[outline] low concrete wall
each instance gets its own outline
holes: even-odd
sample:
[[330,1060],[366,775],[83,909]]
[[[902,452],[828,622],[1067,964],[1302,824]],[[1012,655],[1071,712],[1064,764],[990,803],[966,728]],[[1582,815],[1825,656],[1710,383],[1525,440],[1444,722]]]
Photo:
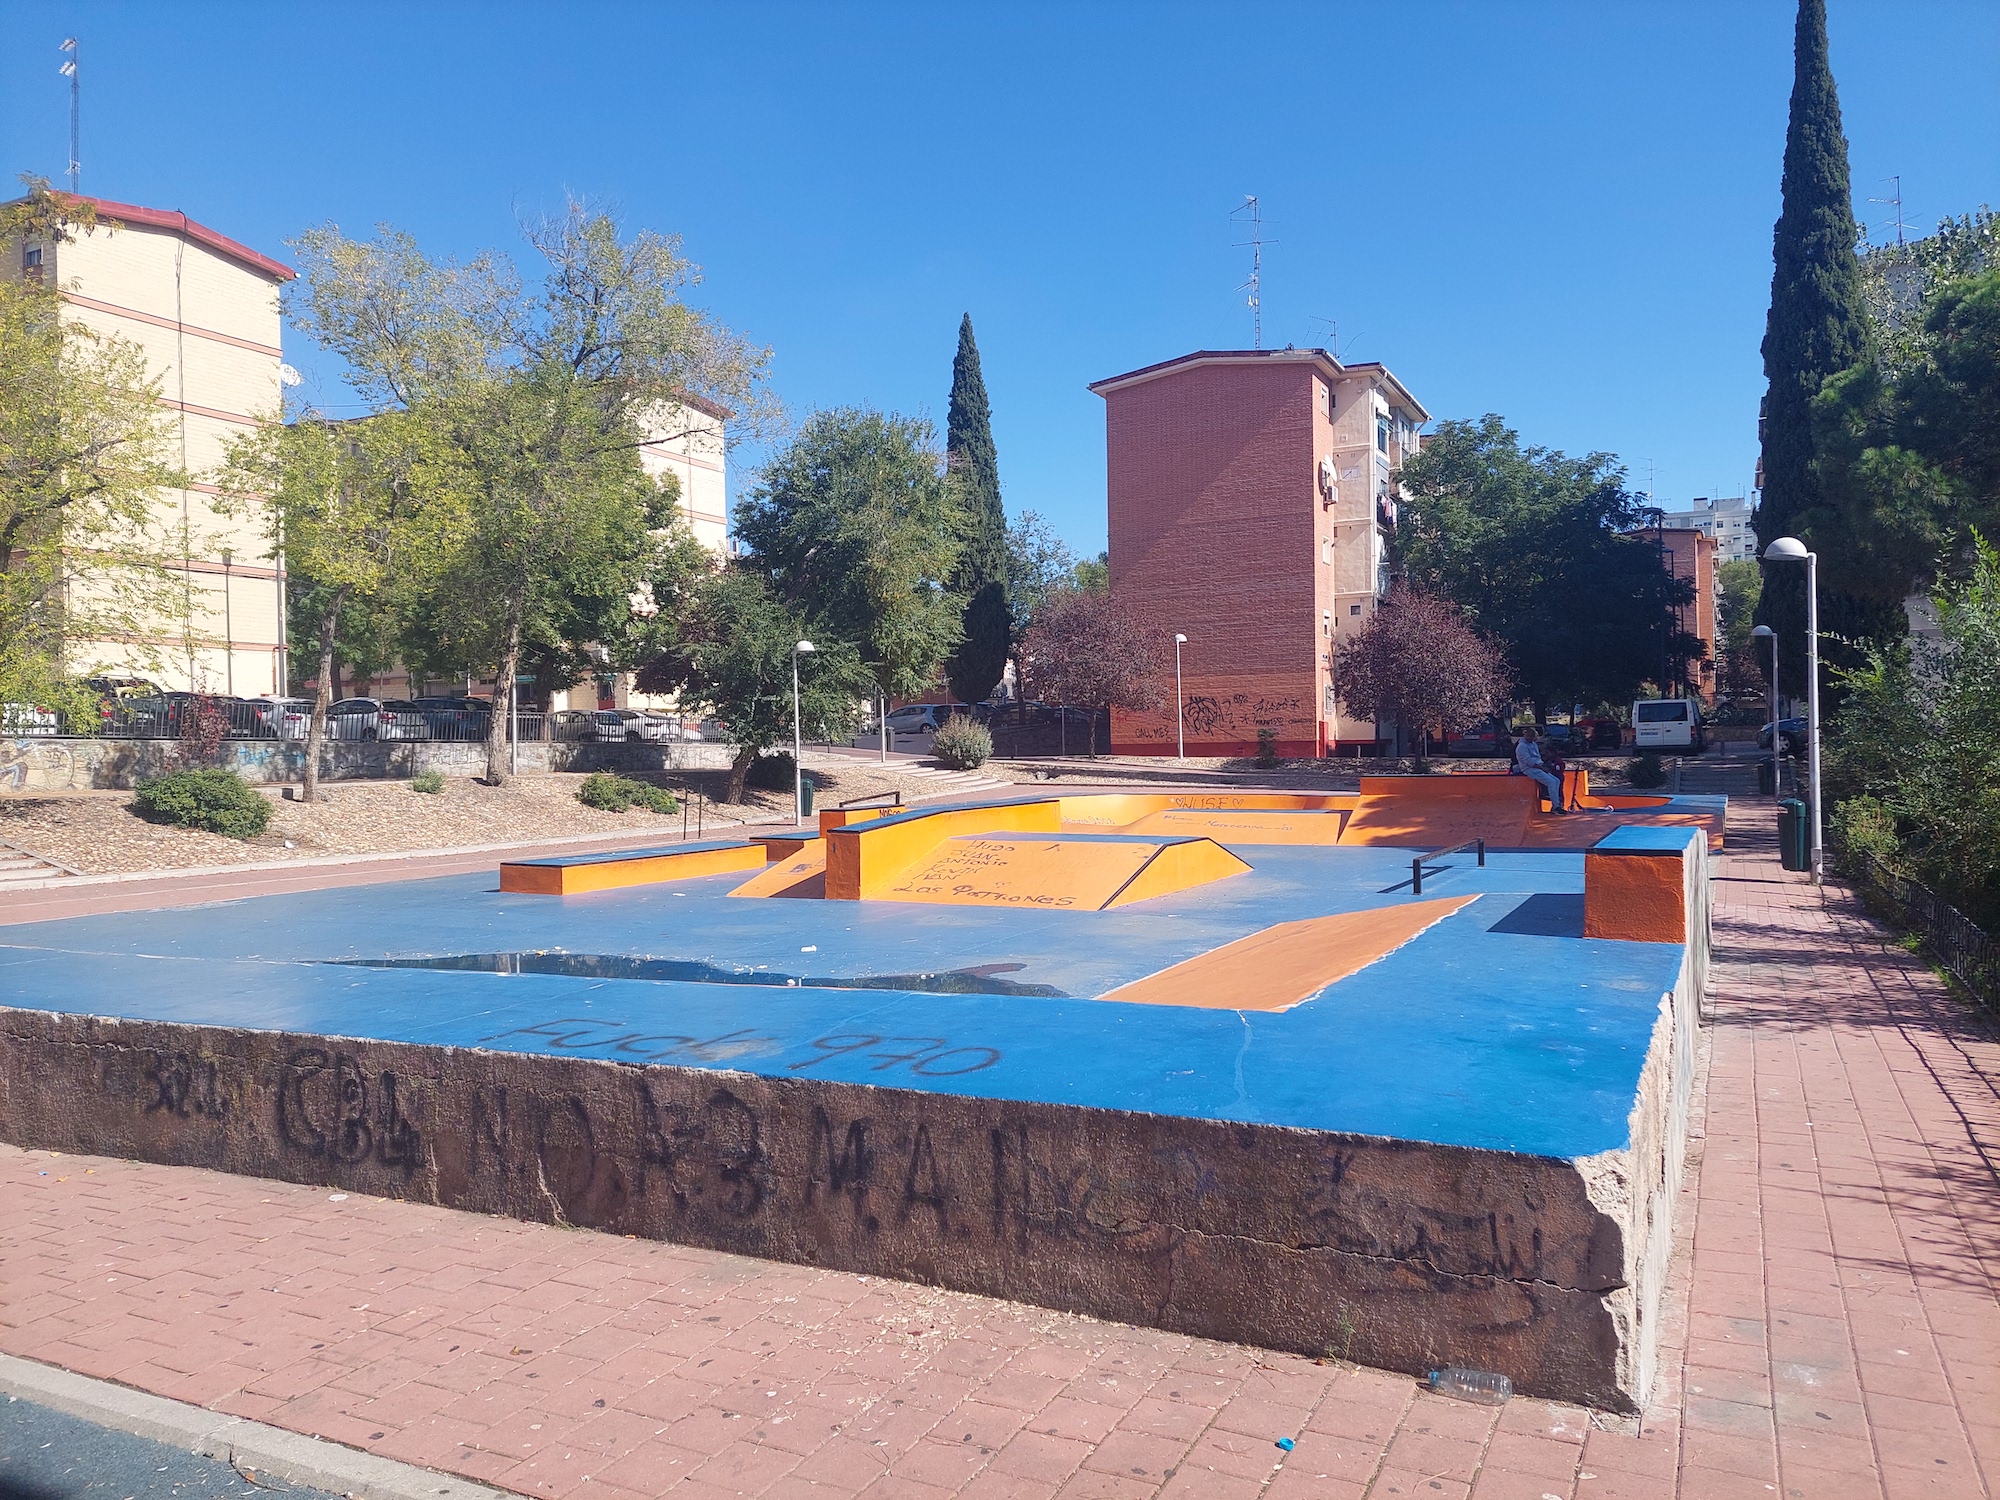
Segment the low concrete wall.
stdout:
[[[0,792],[63,791],[130,788],[135,780],[170,769],[176,741],[53,737],[0,738]],[[726,768],[734,751],[725,744],[705,742],[637,743],[539,742],[519,746],[519,770],[524,773],[607,770],[647,773]],[[395,742],[332,741],[322,747],[321,777],[328,780],[404,779],[431,768],[456,777],[484,774],[485,744],[447,741]],[[264,740],[227,741],[219,763],[257,784],[293,783],[303,780],[304,746],[299,742]]]
[[1579,1162],[1349,1135],[707,1070],[0,1009],[0,1137],[14,1144],[231,1171],[929,1283],[1177,1331],[1413,1372],[1457,1362],[1508,1373],[1521,1391],[1631,1412],[1644,1397],[1666,1245],[1651,1217],[1670,1207],[1686,1075],[1680,1007],[1665,1007],[1634,1122],[1634,1148]]

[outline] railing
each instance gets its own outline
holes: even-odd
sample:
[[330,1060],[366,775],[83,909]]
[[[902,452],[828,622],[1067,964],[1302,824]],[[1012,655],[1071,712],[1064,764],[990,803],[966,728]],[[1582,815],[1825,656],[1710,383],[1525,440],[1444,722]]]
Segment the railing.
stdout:
[[[95,728],[80,736],[54,712],[13,704],[0,706],[0,737],[75,737],[138,740],[176,739],[199,728],[198,719],[212,712],[226,721],[219,737],[225,741],[258,740],[306,741],[311,717],[310,705],[289,701],[197,697],[188,693],[153,697],[129,697],[107,705]],[[331,742],[484,742],[491,726],[490,711],[477,705],[366,708],[326,716],[325,736]],[[667,714],[650,714],[639,720],[621,719],[599,710],[561,710],[549,713],[522,710],[510,727],[517,742],[623,742],[672,743],[705,737],[693,720]]]
[[1423,866],[1427,863],[1432,863],[1470,847],[1477,847],[1477,866],[1484,867],[1486,860],[1486,847],[1483,838],[1464,841],[1458,844],[1419,855],[1412,860],[1412,895],[1422,895]]
[[2000,1011],[2000,944],[1924,884],[1894,871],[1870,853],[1849,850],[1841,865],[1864,897],[1872,897],[1887,910],[1892,920],[1917,935],[1931,955],[1987,1009]]

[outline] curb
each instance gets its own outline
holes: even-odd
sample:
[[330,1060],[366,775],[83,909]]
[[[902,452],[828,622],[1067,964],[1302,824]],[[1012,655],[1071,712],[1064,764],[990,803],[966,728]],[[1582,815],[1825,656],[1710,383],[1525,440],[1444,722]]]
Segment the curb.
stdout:
[[335,1443],[173,1400],[10,1355],[0,1354],[0,1393],[26,1399],[80,1419],[306,1485],[363,1500],[515,1500],[512,1494],[471,1481],[376,1456]]

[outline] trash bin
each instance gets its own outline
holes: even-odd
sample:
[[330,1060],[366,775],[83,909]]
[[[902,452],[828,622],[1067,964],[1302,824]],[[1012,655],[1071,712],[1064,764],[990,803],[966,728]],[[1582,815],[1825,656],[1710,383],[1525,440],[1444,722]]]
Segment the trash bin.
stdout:
[[802,774],[800,780],[800,793],[801,821],[811,819],[814,814],[814,797],[816,788],[813,777],[809,774]]
[[1761,759],[1758,763],[1757,771],[1759,795],[1774,796],[1777,790],[1777,766],[1771,759]]
[[1810,867],[1809,814],[1807,804],[1799,798],[1785,798],[1778,803],[1778,830],[1782,868],[1789,871],[1807,871]]

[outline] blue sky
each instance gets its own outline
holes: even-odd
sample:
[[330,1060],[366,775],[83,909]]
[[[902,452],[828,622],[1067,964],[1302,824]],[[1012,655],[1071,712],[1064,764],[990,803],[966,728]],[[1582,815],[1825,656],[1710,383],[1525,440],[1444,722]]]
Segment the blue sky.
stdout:
[[[1439,418],[1502,412],[1530,443],[1623,455],[1642,489],[1652,460],[1662,500],[1744,491],[1749,482],[1790,63],[1791,6],[1783,0],[1667,4],[969,5],[125,5],[0,2],[0,166],[61,175],[69,115],[56,44],[73,31],[83,40],[85,192],[183,211],[272,255],[308,224],[394,222],[440,253],[516,245],[515,212],[555,206],[567,190],[616,203],[630,224],[679,233],[707,274],[698,299],[774,351],[774,386],[792,414],[852,402],[943,417],[958,317],[969,309],[980,338],[1008,508],[1042,510],[1080,551],[1103,545],[1103,423],[1086,382],[1197,348],[1249,346],[1244,232],[1229,210],[1255,192],[1265,212],[1264,342],[1326,345],[1335,326],[1342,358],[1384,360]],[[1894,172],[1918,224],[2000,198],[2000,5],[1831,0],[1833,52],[1859,197],[1886,195]],[[289,357],[337,401],[331,365],[293,335]],[[739,489],[758,451],[736,455]]]

